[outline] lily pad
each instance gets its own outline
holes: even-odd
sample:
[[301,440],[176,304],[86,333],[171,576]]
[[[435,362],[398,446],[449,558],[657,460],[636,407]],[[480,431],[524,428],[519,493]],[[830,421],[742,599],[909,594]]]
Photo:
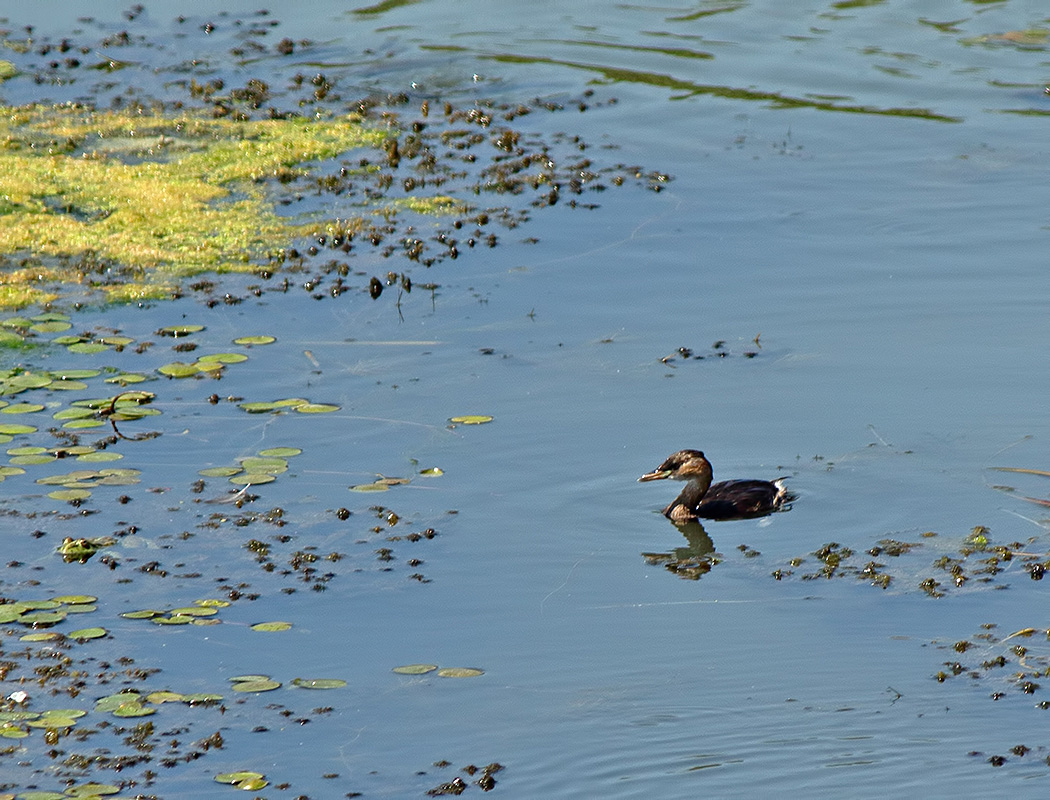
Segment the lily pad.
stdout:
[[86,499],[91,496],[91,491],[80,488],[75,489],[66,489],[49,492],[47,496],[53,499],[61,501],[77,501]]
[[162,374],[172,378],[187,378],[198,374],[200,370],[196,364],[189,364],[182,362],[173,362],[160,367],[156,370]]
[[287,458],[297,456],[303,452],[301,448],[287,447],[276,447],[260,451],[259,455],[264,457]]
[[392,671],[398,674],[413,675],[421,675],[436,671],[439,666],[431,664],[413,664],[395,667]]
[[198,363],[208,363],[213,362],[221,364],[230,364],[241,363],[247,360],[247,356],[241,353],[218,353],[203,356],[198,359]]
[[294,410],[301,413],[330,413],[341,410],[339,406],[330,404],[314,403],[305,403],[303,404],[294,406]]
[[419,474],[423,476],[429,477],[433,477],[442,476],[444,473],[442,469],[438,467],[432,467],[432,468],[421,470]]
[[467,678],[480,676],[484,674],[484,670],[473,668],[465,668],[453,667],[451,668],[445,668],[438,670],[437,676],[449,678]]
[[255,336],[249,336],[239,337],[233,340],[234,344],[245,346],[266,345],[276,342],[276,338],[268,335],[259,335]]
[[341,679],[309,679],[297,678],[292,681],[293,685],[300,688],[324,690],[342,688],[346,686],[347,682]]
[[44,409],[45,405],[37,403],[19,403],[12,404],[0,409],[0,413],[9,414],[21,414],[38,412]]
[[69,352],[80,354],[94,354],[107,351],[110,348],[105,344],[98,342],[78,342],[66,346]]
[[105,637],[108,633],[107,629],[100,627],[89,627],[70,632],[67,637],[76,640],[87,640],[101,638]]
[[89,595],[61,595],[50,599],[55,602],[66,605],[74,605],[89,604],[97,602],[98,597]]
[[281,632],[286,631],[292,628],[292,623],[283,621],[273,621],[269,622],[257,623],[251,626],[251,630],[262,632]]
[[170,326],[161,328],[157,331],[157,335],[167,336],[175,338],[185,336],[202,331],[206,328],[202,325],[182,325],[180,326]]
[[139,703],[128,703],[119,706],[111,712],[116,716],[128,718],[148,716],[152,715],[156,713],[156,709],[151,707],[144,706]]
[[458,424],[471,425],[476,425],[488,423],[493,421],[494,417],[486,415],[464,415],[450,418],[450,422]]
[[238,681],[233,683],[232,690],[236,692],[247,693],[258,693],[275,690],[281,687],[281,683],[271,679],[264,679],[262,680]]
[[0,424],[0,434],[16,435],[36,433],[38,428],[28,425],[10,424]]
[[267,473],[244,473],[230,477],[229,481],[236,485],[259,485],[269,483],[276,480],[274,475]]
[[352,491],[361,492],[377,492],[388,491],[390,487],[389,484],[382,482],[376,482],[368,484],[353,485],[348,488]]
[[238,467],[223,466],[225,467],[216,467],[203,469],[198,471],[198,474],[204,477],[227,477],[237,474],[243,470]]

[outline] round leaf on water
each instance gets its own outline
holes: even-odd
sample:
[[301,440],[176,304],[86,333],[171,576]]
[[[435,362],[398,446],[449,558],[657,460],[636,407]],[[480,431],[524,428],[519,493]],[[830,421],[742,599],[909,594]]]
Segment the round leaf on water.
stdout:
[[25,612],[25,608],[13,606],[15,604],[8,604],[6,605],[0,605],[0,624],[5,624],[16,620]]
[[97,342],[78,342],[67,345],[67,350],[72,353],[81,354],[93,354],[103,352],[109,349],[107,345]]
[[35,433],[38,429],[30,425],[11,424],[0,424],[0,434],[18,435]]
[[230,606],[231,602],[226,600],[215,598],[208,598],[206,599],[200,599],[193,601],[193,605],[196,606],[208,608],[225,608]]
[[45,333],[53,333],[62,332],[68,330],[72,327],[71,323],[63,321],[46,321],[33,324],[30,329],[36,332]]
[[97,606],[90,604],[74,604],[66,606],[66,610],[68,614],[90,613],[97,610]]
[[35,627],[48,627],[64,620],[67,615],[65,611],[36,611],[21,615],[17,621],[24,625]]
[[75,725],[75,720],[61,717],[56,717],[44,718],[42,717],[35,720],[30,720],[25,723],[27,727],[49,729],[67,728]]
[[179,693],[168,691],[157,691],[147,695],[146,700],[151,703],[158,705],[167,702],[184,702],[185,696]]
[[88,798],[92,799],[98,797],[118,794],[121,790],[119,786],[94,783],[89,783],[73,787],[66,790],[67,795],[72,798]]
[[112,451],[97,451],[90,453],[77,456],[77,462],[97,463],[110,462],[123,459],[123,455]]
[[472,668],[454,668],[445,668],[438,670],[437,676],[449,678],[467,678],[480,676],[484,674],[483,670]]
[[241,353],[218,353],[202,356],[198,359],[198,363],[209,363],[213,362],[221,364],[232,364],[241,363],[249,359],[247,356]]
[[57,459],[53,454],[46,453],[34,455],[25,455],[15,456],[10,459],[10,464],[15,465],[38,465],[52,462]]
[[50,641],[56,641],[64,638],[62,634],[57,632],[41,632],[35,633],[26,634],[18,638],[21,641],[33,642]]
[[13,456],[35,455],[48,452],[46,448],[39,446],[25,446],[10,448],[6,451],[8,455]]
[[65,605],[70,605],[91,604],[97,602],[98,598],[90,595],[63,595],[50,598],[55,602]]
[[[252,781],[259,781],[264,780],[264,776],[260,773],[249,771],[232,772],[219,774],[214,777],[215,781],[222,784],[237,785]],[[262,788],[266,785],[264,781],[263,786],[259,786],[254,788]]]
[[96,377],[101,374],[101,370],[95,369],[70,369],[72,370],[51,371],[50,375],[57,381],[77,380],[78,381]]
[[238,681],[232,684],[232,690],[236,692],[247,693],[257,693],[271,691],[280,688],[281,683],[270,679],[265,680],[247,681]]
[[442,476],[444,473],[442,469],[438,467],[432,467],[432,468],[421,470],[419,474],[423,476],[429,477],[433,477]]
[[195,606],[182,607],[174,609],[169,612],[171,616],[177,616],[204,617],[213,616],[218,613],[217,609],[212,607],[193,605]]
[[53,391],[57,390],[72,391],[78,391],[88,389],[88,384],[81,381],[71,380],[56,380],[49,388]]
[[129,619],[150,619],[160,615],[164,612],[150,609],[142,610],[126,612],[120,614],[121,617]]
[[10,476],[22,474],[25,474],[25,470],[15,466],[0,466],[0,479]]
[[269,483],[276,480],[274,475],[266,473],[244,473],[229,478],[230,482],[236,485],[257,485]]
[[102,427],[105,423],[100,420],[92,419],[81,419],[64,423],[62,427],[65,429],[74,430]]
[[450,422],[460,424],[471,425],[484,424],[493,421],[494,417],[486,415],[468,415],[464,416],[451,417]]
[[239,459],[243,468],[246,472],[257,473],[280,474],[288,470],[288,464],[286,460],[282,458],[251,457]]
[[179,326],[170,326],[162,328],[157,331],[157,335],[170,336],[175,338],[188,335],[205,330],[205,326],[201,325],[181,325]]
[[101,698],[96,703],[94,711],[105,712],[111,711],[125,704],[135,703],[139,703],[141,699],[140,695],[136,692],[122,692]]
[[286,398],[274,401],[274,404],[279,407],[294,407],[310,403],[309,401],[303,398]]
[[241,675],[230,677],[228,680],[233,683],[247,681],[259,681],[270,680],[270,676],[266,675],[249,674],[245,675]]
[[287,447],[276,447],[260,451],[259,455],[264,457],[287,458],[297,456],[303,452],[301,448]]
[[176,616],[157,616],[150,619],[152,623],[160,625],[185,625],[190,623],[193,618],[186,615],[178,615]]
[[[0,737],[11,739],[19,739],[29,737],[28,731],[15,727],[0,726]],[[59,798],[57,800],[65,800],[65,796],[60,794],[50,793],[53,797]],[[23,793],[21,798],[28,798],[32,795]],[[14,798],[14,794],[9,796]]]
[[111,335],[100,337],[98,341],[107,345],[123,347],[133,343],[135,341],[132,337]]
[[353,485],[348,488],[352,491],[361,492],[374,492],[389,491],[389,484],[380,482],[376,482],[376,483]]
[[414,664],[395,667],[392,671],[398,674],[413,675],[420,675],[429,673],[438,669],[438,665],[428,664]]
[[12,404],[0,409],[0,413],[9,414],[17,414],[32,413],[40,411],[44,409],[44,405],[37,403],[19,403]]
[[135,373],[122,373],[105,379],[105,383],[124,385],[140,383],[148,380],[147,376]]
[[69,638],[77,640],[87,640],[101,638],[105,637],[108,632],[105,628],[99,627],[89,627],[70,632],[68,635]]
[[249,413],[265,413],[277,410],[279,406],[273,402],[245,402],[238,405],[243,410]]
[[53,491],[48,493],[48,497],[61,501],[73,501],[86,499],[91,496],[91,492],[86,489],[65,489]]
[[81,407],[70,407],[56,412],[52,416],[52,418],[59,421],[81,419],[93,418],[96,412],[93,409]]
[[158,372],[169,377],[176,378],[185,378],[198,374],[199,370],[198,366],[194,364],[187,364],[183,362],[172,362],[158,368]]
[[144,706],[139,703],[127,703],[119,706],[111,712],[116,716],[128,718],[148,716],[156,713],[156,709]]
[[239,467],[226,466],[222,467],[216,467],[203,469],[198,471],[198,474],[204,477],[227,477],[237,474],[243,470]]
[[220,702],[224,699],[222,695],[213,693],[191,693],[183,696],[183,702],[191,705],[203,703],[216,703]]
[[20,601],[14,604],[26,610],[52,610],[60,608],[62,603],[54,599],[47,600],[34,600]]
[[341,679],[310,679],[296,678],[291,683],[299,688],[324,690],[342,688],[346,686],[347,682]]
[[312,403],[307,403],[294,406],[294,410],[301,413],[328,413],[341,410],[339,406],[330,404]]
[[262,345],[272,344],[276,341],[275,337],[267,335],[259,335],[257,336],[249,336],[239,337],[233,340],[234,344],[245,346]]
[[273,621],[269,622],[258,623],[251,626],[251,630],[262,632],[281,632],[286,631],[292,628],[292,623],[281,621]]

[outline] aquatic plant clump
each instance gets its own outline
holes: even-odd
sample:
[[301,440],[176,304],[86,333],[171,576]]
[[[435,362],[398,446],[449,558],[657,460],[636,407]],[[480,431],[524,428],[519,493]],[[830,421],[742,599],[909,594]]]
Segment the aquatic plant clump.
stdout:
[[305,231],[300,225],[278,216],[265,190],[266,180],[295,177],[302,164],[382,144],[386,134],[347,119],[317,120],[302,118],[240,121],[209,119],[198,113],[167,114],[93,110],[71,106],[47,107],[0,108],[0,180],[5,188],[0,210],[0,253],[12,258],[29,255],[40,262],[0,274],[0,304],[13,307],[57,298],[56,284],[74,281],[103,291],[117,300],[166,297],[176,292],[176,278],[205,271],[250,271],[267,260],[272,250]]

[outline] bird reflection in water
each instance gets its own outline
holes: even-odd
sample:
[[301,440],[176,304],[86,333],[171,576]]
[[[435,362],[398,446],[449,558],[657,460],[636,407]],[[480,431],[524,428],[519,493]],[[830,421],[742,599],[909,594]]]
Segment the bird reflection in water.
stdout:
[[643,552],[642,557],[651,565],[663,565],[668,571],[685,579],[698,580],[722,561],[722,556],[716,552],[714,543],[700,522],[695,519],[673,523],[687,540],[687,546],[677,547],[666,553]]

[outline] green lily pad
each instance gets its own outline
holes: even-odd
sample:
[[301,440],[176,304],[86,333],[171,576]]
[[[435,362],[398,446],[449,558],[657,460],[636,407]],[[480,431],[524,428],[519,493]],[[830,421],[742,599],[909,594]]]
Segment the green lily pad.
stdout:
[[139,703],[129,703],[118,706],[113,712],[114,716],[128,718],[149,716],[156,713],[156,709],[144,706]]
[[237,467],[224,466],[226,467],[216,467],[203,469],[198,471],[198,474],[204,477],[227,477],[238,474],[242,469]]
[[172,616],[177,616],[204,617],[213,616],[219,612],[216,608],[205,606],[194,605],[194,606],[175,608],[168,613]]
[[275,475],[285,472],[288,468],[288,464],[286,460],[282,458],[254,457],[247,457],[239,459],[243,468],[246,472],[257,473],[267,473]]
[[90,453],[77,456],[77,462],[98,463],[110,462],[123,459],[123,455],[118,452],[108,451],[97,451]]
[[233,676],[227,679],[233,683],[247,681],[255,681],[270,680],[270,676],[266,675],[252,674]]
[[94,354],[107,351],[110,348],[105,344],[98,342],[77,342],[68,345],[67,350],[72,353],[81,354]]
[[67,381],[80,381],[96,377],[101,374],[101,370],[95,369],[70,369],[72,370],[51,371],[50,374],[53,379],[60,382]]
[[64,620],[67,615],[65,611],[33,611],[24,614],[19,617],[17,621],[24,625],[35,627],[48,627]]
[[228,607],[232,604],[230,601],[217,598],[208,598],[193,601],[193,605],[208,608],[224,608]]
[[103,421],[95,419],[81,419],[64,423],[62,427],[65,429],[74,430],[102,427],[106,424]]
[[256,336],[249,336],[239,337],[233,340],[234,344],[245,346],[266,345],[276,342],[276,338],[268,335],[260,335]]
[[89,627],[70,632],[67,637],[76,640],[87,640],[101,638],[105,637],[108,633],[107,629],[100,627]]
[[0,479],[15,475],[25,474],[25,470],[15,466],[0,466]]
[[486,415],[464,415],[450,418],[450,422],[458,424],[471,425],[485,424],[493,421],[494,417]]
[[244,473],[230,477],[229,481],[236,485],[259,485],[269,483],[276,480],[274,475],[267,473]]
[[0,424],[0,434],[16,435],[36,433],[38,428],[28,425],[10,424]]
[[203,356],[198,359],[198,363],[209,363],[213,362],[221,364],[230,364],[241,363],[249,359],[247,356],[241,353],[218,353]]
[[200,370],[196,364],[187,364],[183,362],[174,362],[158,367],[157,372],[172,378],[184,378],[193,376],[198,374]]
[[47,496],[53,499],[61,501],[74,501],[87,499],[92,495],[90,490],[79,488],[74,489],[66,489],[49,492]]
[[292,628],[292,623],[281,621],[273,621],[271,622],[266,622],[253,624],[251,627],[252,630],[262,632],[281,632],[286,631]]
[[279,407],[275,402],[246,402],[239,404],[239,407],[249,413],[265,413],[277,410]]
[[72,325],[68,322],[56,321],[50,321],[48,322],[41,322],[33,324],[30,329],[39,333],[56,333],[65,331],[71,329]]
[[20,414],[37,412],[43,410],[45,405],[37,403],[19,403],[12,404],[0,409],[0,413],[9,414]]
[[97,602],[98,597],[89,595],[62,595],[51,598],[54,602],[66,605],[76,605],[91,604]]
[[98,712],[108,712],[114,710],[122,705],[141,702],[141,696],[136,692],[121,692],[101,698],[96,702],[94,710]]
[[35,455],[49,452],[46,448],[41,446],[23,446],[10,448],[6,451],[8,455],[13,456]]
[[105,379],[105,383],[117,384],[122,386],[132,384],[140,383],[149,380],[147,376],[136,373],[121,373],[121,374],[109,377]]
[[94,783],[89,783],[71,787],[65,791],[70,798],[85,798],[91,800],[100,797],[118,794],[122,791],[120,787],[113,785]]
[[78,391],[88,389],[88,384],[81,381],[71,380],[57,380],[48,387],[53,391]]
[[474,668],[460,668],[454,667],[452,668],[445,668],[438,670],[437,676],[449,678],[464,678],[475,677],[483,675],[485,671]]
[[291,683],[299,688],[324,690],[342,688],[346,686],[347,682],[341,679],[310,679],[296,678]]
[[65,638],[62,633],[54,632],[40,632],[36,633],[30,633],[19,637],[19,641],[33,642],[52,641],[61,640]]
[[157,691],[147,695],[146,700],[151,703],[158,705],[167,702],[183,702],[185,699],[185,695],[179,693],[168,691]]
[[374,482],[374,483],[355,485],[349,487],[350,491],[363,492],[375,492],[388,491],[390,487],[389,484],[382,482]]
[[287,458],[297,456],[303,452],[301,448],[287,447],[276,447],[260,451],[259,455],[264,457]]
[[199,332],[204,330],[206,326],[200,325],[182,325],[180,326],[170,326],[161,328],[157,331],[157,335],[168,336],[176,338]]
[[431,664],[414,664],[395,667],[392,671],[398,674],[413,675],[420,675],[429,673],[437,670],[439,666]]
[[150,619],[163,614],[163,612],[150,609],[142,610],[121,613],[120,616],[129,619]]
[[442,476],[444,473],[442,469],[438,467],[434,467],[420,471],[420,475],[428,477],[433,477]]
[[214,780],[219,783],[232,785],[236,788],[243,790],[256,791],[267,786],[268,782],[262,774],[248,771],[242,771],[219,774],[215,776]]
[[44,454],[15,456],[10,459],[10,464],[15,465],[37,465],[49,463],[56,460],[55,456],[48,453],[42,453]]
[[294,406],[294,410],[301,413],[328,413],[341,410],[339,406],[330,404],[312,403],[306,403]]
[[244,681],[238,681],[232,684],[232,690],[236,692],[247,693],[258,693],[275,690],[281,687],[281,683],[277,681],[269,679],[264,680]]
[[59,421],[94,418],[96,410],[90,408],[80,407],[69,407],[58,411],[52,415],[52,418]]
[[185,625],[190,623],[194,619],[187,615],[177,615],[175,616],[157,616],[150,619],[152,623],[160,625]]

